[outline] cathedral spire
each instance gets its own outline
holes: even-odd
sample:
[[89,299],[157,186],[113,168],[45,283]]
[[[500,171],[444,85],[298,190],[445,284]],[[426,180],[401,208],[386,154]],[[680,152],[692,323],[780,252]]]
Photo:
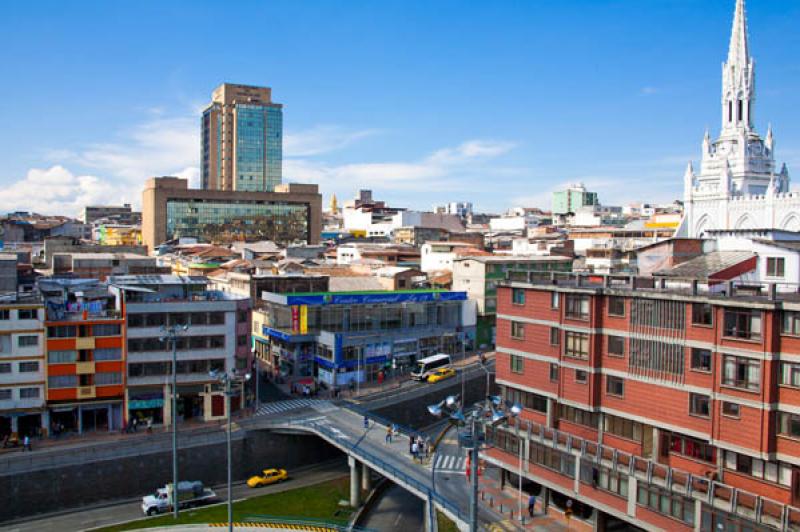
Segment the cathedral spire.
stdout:
[[735,65],[739,68],[744,69],[748,64],[750,59],[747,30],[747,24],[745,8],[745,0],[737,0],[728,55],[728,65]]
[[723,132],[730,133],[740,130],[751,131],[753,127],[753,113],[755,101],[755,82],[754,63],[750,55],[745,6],[744,0],[737,0],[736,5],[727,60],[723,66],[722,108],[723,120]]

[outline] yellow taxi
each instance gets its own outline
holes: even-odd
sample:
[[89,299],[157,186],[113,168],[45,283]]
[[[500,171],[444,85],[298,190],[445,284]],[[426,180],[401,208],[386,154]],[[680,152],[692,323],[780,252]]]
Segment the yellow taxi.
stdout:
[[456,371],[451,368],[441,368],[436,370],[430,375],[429,375],[427,380],[429,383],[433,383],[441,381],[456,376]]
[[268,485],[284,481],[288,478],[287,470],[274,468],[272,469],[266,469],[262,471],[262,475],[256,475],[249,478],[247,484],[249,487],[254,488]]

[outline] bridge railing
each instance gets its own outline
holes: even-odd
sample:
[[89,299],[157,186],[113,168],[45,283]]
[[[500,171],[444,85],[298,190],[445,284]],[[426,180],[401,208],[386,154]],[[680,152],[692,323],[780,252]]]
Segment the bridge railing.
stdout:
[[365,450],[354,443],[341,439],[340,433],[325,425],[299,420],[288,420],[274,424],[284,426],[296,426],[319,433],[346,449],[350,454],[371,465],[374,469],[388,477],[393,477],[400,483],[424,495],[436,505],[450,513],[458,520],[466,522],[469,517],[455,504],[433,491],[431,485],[412,476],[382,459],[378,456]]

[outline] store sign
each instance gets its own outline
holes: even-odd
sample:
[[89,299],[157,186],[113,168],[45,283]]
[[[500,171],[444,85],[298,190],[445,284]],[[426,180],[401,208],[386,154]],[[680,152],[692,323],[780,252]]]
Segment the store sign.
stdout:
[[136,410],[158,408],[162,408],[164,404],[164,399],[148,399],[146,400],[130,400],[128,403],[128,410]]
[[308,334],[308,305],[300,305],[300,311],[299,324],[300,334]]
[[300,329],[300,315],[299,308],[296,304],[291,307],[291,312],[292,332],[297,333]]

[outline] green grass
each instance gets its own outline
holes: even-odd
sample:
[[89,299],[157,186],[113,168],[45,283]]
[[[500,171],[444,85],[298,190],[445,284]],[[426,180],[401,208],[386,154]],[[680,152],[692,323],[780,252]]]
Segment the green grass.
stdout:
[[[352,513],[351,509],[338,507],[339,500],[349,500],[349,477],[345,477],[315,485],[251,498],[233,504],[234,521],[241,521],[245,516],[256,514],[274,517],[291,517],[297,519],[305,518],[340,524],[346,524]],[[177,522],[170,514],[148,519],[138,520],[120,525],[102,528],[101,532],[110,532],[184,524],[222,523],[227,521],[227,506],[224,504],[216,506],[182,511]]]
[[459,532],[459,530],[455,523],[452,521],[444,514],[440,511],[437,511],[437,523],[439,532]]

